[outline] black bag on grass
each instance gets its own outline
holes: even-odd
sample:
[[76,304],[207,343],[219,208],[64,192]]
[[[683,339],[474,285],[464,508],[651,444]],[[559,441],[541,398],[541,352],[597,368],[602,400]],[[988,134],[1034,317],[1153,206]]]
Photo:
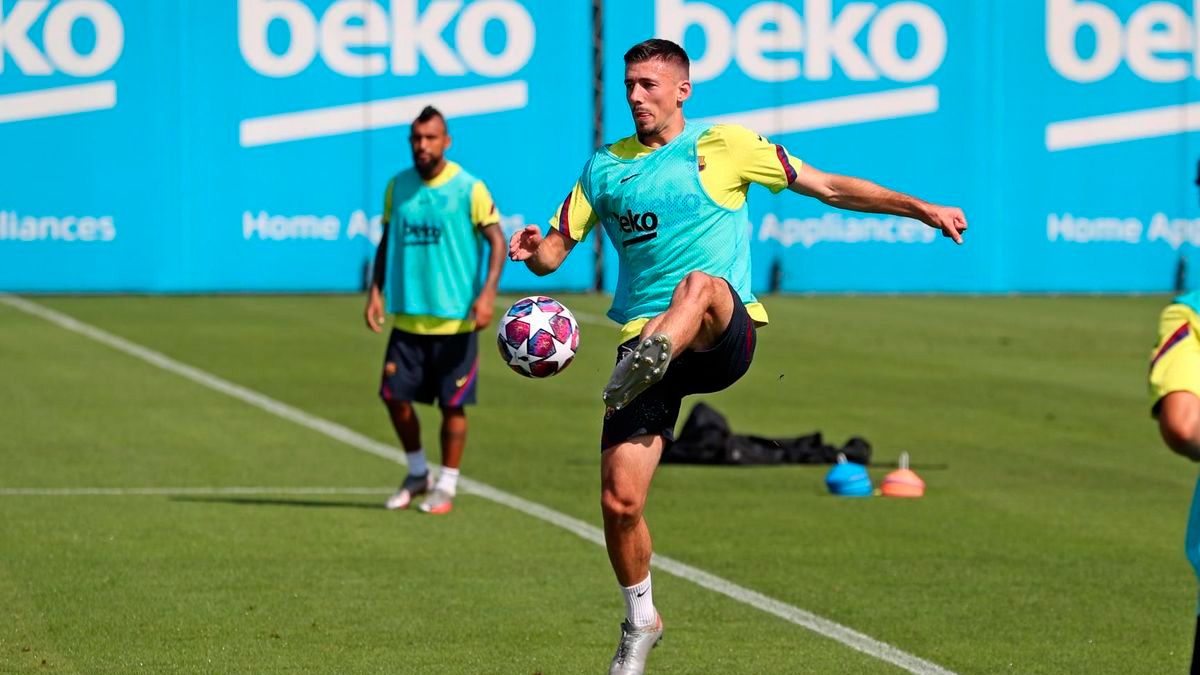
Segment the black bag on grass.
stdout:
[[865,465],[870,461],[871,447],[865,439],[853,437],[840,449],[824,443],[820,432],[793,438],[769,438],[760,436],[732,434],[725,417],[708,405],[702,402],[695,405],[686,420],[677,439],[664,450],[661,463],[714,465],[764,465],[790,463],[799,464],[823,464],[836,463],[838,453],[844,453],[849,461]]

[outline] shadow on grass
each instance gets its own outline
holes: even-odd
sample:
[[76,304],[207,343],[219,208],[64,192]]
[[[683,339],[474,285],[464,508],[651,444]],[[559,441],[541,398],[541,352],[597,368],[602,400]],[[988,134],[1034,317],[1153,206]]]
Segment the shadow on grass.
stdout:
[[385,510],[384,504],[380,502],[324,500],[242,497],[175,496],[171,496],[169,501],[186,502],[218,503],[248,506],[284,506],[310,508],[352,508],[378,510]]

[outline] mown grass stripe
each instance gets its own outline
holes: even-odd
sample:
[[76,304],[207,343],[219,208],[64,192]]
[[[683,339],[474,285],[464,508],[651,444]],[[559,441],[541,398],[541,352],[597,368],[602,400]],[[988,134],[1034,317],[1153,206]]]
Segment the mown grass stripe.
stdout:
[[[111,347],[124,353],[305,427],[368,453],[404,464],[403,452],[340,425],[318,417],[129,341],[56,311],[9,294],[0,294],[0,302]],[[781,618],[860,652],[918,675],[952,675],[952,671],[840,624],[667,557],[656,554],[651,562],[654,567],[702,587]],[[604,546],[603,533],[599,528],[544,506],[471,479],[462,478],[459,483],[463,489],[571,532],[590,542]]]

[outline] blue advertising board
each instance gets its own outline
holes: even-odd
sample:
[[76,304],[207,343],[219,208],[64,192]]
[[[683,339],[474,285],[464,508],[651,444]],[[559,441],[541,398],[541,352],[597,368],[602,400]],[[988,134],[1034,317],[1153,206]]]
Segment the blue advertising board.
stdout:
[[[0,0],[4,40],[0,45],[0,144],[9,160],[0,167],[0,289],[47,291],[302,291],[359,289],[378,240],[384,188],[390,176],[412,164],[407,139],[409,123],[425,105],[437,105],[447,116],[453,143],[448,156],[488,183],[509,231],[547,219],[573,175],[568,167],[590,152],[592,136],[590,58],[590,9],[584,5],[498,0],[455,2],[404,0],[239,0],[235,2],[162,3],[151,0]],[[505,266],[505,287],[590,288],[594,272],[593,259],[582,251],[550,280],[539,280],[520,266]],[[541,128],[554,140],[543,143]]]
[[1200,90],[1197,86],[1198,2],[1177,2],[1048,0],[1044,3],[1000,3],[1002,24],[1035,26],[1045,38],[1042,51],[1005,49],[1006,67],[998,73],[1000,92],[1019,92],[1019,97],[1003,97],[995,134],[1007,140],[997,178],[1010,192],[997,205],[998,226],[1009,229],[1006,286],[1021,291],[1159,291],[1171,288],[1178,259],[1193,258],[1200,237],[1195,180],[1198,149],[1194,132],[1200,129]]
[[1197,156],[1193,131],[1200,129],[1200,104],[1192,103],[1197,85],[1197,3],[1126,0],[1045,0],[1018,2],[792,0],[786,3],[757,0],[610,0],[606,11],[622,19],[605,23],[606,63],[605,137],[615,140],[632,129],[623,95],[621,57],[627,47],[652,35],[683,43],[693,60],[694,93],[686,108],[690,119],[742,123],[823,170],[860,176],[929,200],[964,207],[972,225],[966,246],[957,249],[925,227],[905,219],[847,213],[789,193],[774,196],[756,187],[750,197],[756,289],[766,288],[771,266],[781,268],[784,291],[1160,291],[1170,289],[1178,255],[1190,255],[1200,236],[1192,174]]
[[[172,23],[173,10],[164,3],[142,3],[141,11],[107,3],[62,2],[53,4],[3,1],[0,5],[4,38],[0,53],[0,255],[0,287],[10,290],[73,290],[154,287],[159,277],[158,260],[166,257],[172,230],[178,226],[179,182],[170,180],[180,162],[178,143],[168,140],[177,134],[179,105],[175,92],[179,54],[161,28]],[[137,42],[130,35],[147,36]]]
[[[0,0],[0,291],[347,291],[359,289],[377,240],[386,179],[411,163],[406,140],[408,123],[426,103],[445,110],[454,142],[448,154],[490,185],[509,233],[528,223],[544,225],[571,185],[592,147],[591,3],[522,0],[242,0],[179,3],[150,0]],[[633,131],[623,94],[622,53],[634,43],[655,35],[677,40],[692,54],[695,92],[686,109],[690,119],[742,123],[822,170],[861,176],[901,191],[966,209],[971,225],[965,247],[955,247],[913,220],[843,212],[798,195],[753,188],[750,198],[755,288],[768,288],[772,267],[781,271],[783,290],[824,292],[1168,291],[1180,260],[1199,270],[1200,204],[1194,183],[1200,149],[1200,0],[875,0],[606,0],[604,136],[613,141]],[[519,265],[505,265],[504,289],[590,288],[593,276],[592,246],[577,247],[560,272],[540,280]],[[604,266],[610,289],[616,272],[611,250]]]

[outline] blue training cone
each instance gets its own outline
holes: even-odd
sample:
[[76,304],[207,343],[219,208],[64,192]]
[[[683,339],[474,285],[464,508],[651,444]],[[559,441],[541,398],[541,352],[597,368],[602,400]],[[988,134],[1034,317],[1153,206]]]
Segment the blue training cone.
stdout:
[[843,453],[839,453],[836,464],[830,469],[825,478],[826,486],[832,494],[840,496],[855,497],[866,497],[872,495],[872,484],[865,466],[848,461]]

